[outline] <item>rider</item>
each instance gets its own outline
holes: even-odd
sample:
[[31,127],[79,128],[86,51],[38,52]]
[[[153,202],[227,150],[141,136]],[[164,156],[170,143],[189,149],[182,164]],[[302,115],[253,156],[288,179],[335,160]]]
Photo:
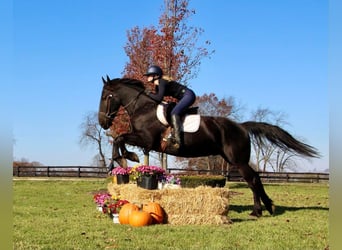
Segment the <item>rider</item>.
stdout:
[[154,83],[156,93],[154,94],[148,92],[147,95],[157,102],[161,102],[165,96],[170,96],[176,98],[178,101],[176,105],[171,112],[171,125],[173,128],[173,136],[174,146],[177,150],[181,145],[181,135],[180,137],[181,122],[180,117],[184,111],[194,103],[196,99],[195,93],[187,87],[175,81],[170,80],[167,76],[163,75],[163,71],[160,67],[156,65],[151,65],[143,76],[147,76],[147,81]]

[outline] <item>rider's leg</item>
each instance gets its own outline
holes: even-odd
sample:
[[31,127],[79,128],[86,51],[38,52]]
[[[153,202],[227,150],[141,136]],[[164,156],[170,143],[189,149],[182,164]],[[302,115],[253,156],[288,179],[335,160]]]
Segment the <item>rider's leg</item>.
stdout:
[[194,93],[190,90],[187,90],[184,94],[183,98],[179,100],[179,101],[176,105],[171,112],[171,124],[173,128],[173,137],[175,142],[174,145],[175,148],[179,148],[182,144],[181,129],[181,121],[180,117],[183,112],[189,107],[193,104],[196,98]]
[[173,114],[171,117],[171,121],[173,129],[173,135],[174,143],[174,147],[178,149],[181,145],[181,123],[180,116],[176,114]]

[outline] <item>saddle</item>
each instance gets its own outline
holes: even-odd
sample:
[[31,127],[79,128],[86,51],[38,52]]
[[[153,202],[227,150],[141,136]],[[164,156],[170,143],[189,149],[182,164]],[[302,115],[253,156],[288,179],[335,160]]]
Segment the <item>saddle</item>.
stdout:
[[[198,107],[191,107],[186,110],[184,115],[181,116],[182,126],[181,131],[191,133],[195,132],[198,130],[200,123],[200,116],[198,113]],[[162,124],[166,126],[170,126],[171,122],[171,111],[177,103],[162,103],[158,105],[156,113],[158,119]]]
[[[165,131],[162,135],[161,141],[161,145],[162,151],[164,151],[166,147],[167,143],[167,138],[169,138],[171,134],[171,111],[177,103],[166,103],[162,102],[164,103],[159,104],[157,108],[156,114],[158,119],[163,125],[167,127]],[[191,107],[186,110],[185,115],[182,116],[181,119],[182,122],[181,131],[188,133],[193,133],[197,131],[198,131],[200,124],[200,116],[198,113],[198,107]]]

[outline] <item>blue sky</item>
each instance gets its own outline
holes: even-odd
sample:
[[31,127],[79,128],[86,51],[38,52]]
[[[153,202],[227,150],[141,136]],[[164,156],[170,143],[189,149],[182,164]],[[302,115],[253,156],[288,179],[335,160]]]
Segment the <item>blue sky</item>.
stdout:
[[[46,165],[90,165],[96,152],[94,148],[82,149],[78,143],[80,132],[79,127],[85,115],[90,111],[97,111],[102,85],[101,77],[107,74],[112,77],[120,77],[127,59],[123,49],[126,42],[126,32],[135,26],[144,26],[157,25],[163,0],[137,1],[29,1],[19,0],[13,2],[13,42],[11,46],[13,50],[13,76],[7,80],[13,82],[9,85],[19,87],[12,90],[15,97],[4,96],[11,101],[14,144],[13,149],[14,159],[26,158],[31,161],[38,161]],[[204,28],[204,33],[200,39],[211,41],[211,48],[216,51],[211,58],[203,60],[198,77],[190,82],[191,86],[197,94],[214,93],[220,98],[232,96],[246,107],[245,120],[249,119],[249,112],[260,107],[286,113],[289,125],[283,126],[289,132],[317,148],[323,157],[315,160],[301,162],[300,170],[324,170],[329,167],[329,141],[328,74],[328,2],[322,0],[278,1],[198,1],[192,0],[189,7],[196,10],[196,15],[191,18],[189,25]]]

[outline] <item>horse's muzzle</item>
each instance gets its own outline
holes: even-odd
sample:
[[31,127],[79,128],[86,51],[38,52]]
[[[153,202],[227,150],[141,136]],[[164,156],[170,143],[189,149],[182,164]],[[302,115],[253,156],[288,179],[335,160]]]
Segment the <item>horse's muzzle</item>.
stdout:
[[111,119],[108,118],[106,114],[107,113],[101,112],[99,112],[98,115],[98,120],[101,127],[106,130],[107,129],[111,126],[112,122]]

